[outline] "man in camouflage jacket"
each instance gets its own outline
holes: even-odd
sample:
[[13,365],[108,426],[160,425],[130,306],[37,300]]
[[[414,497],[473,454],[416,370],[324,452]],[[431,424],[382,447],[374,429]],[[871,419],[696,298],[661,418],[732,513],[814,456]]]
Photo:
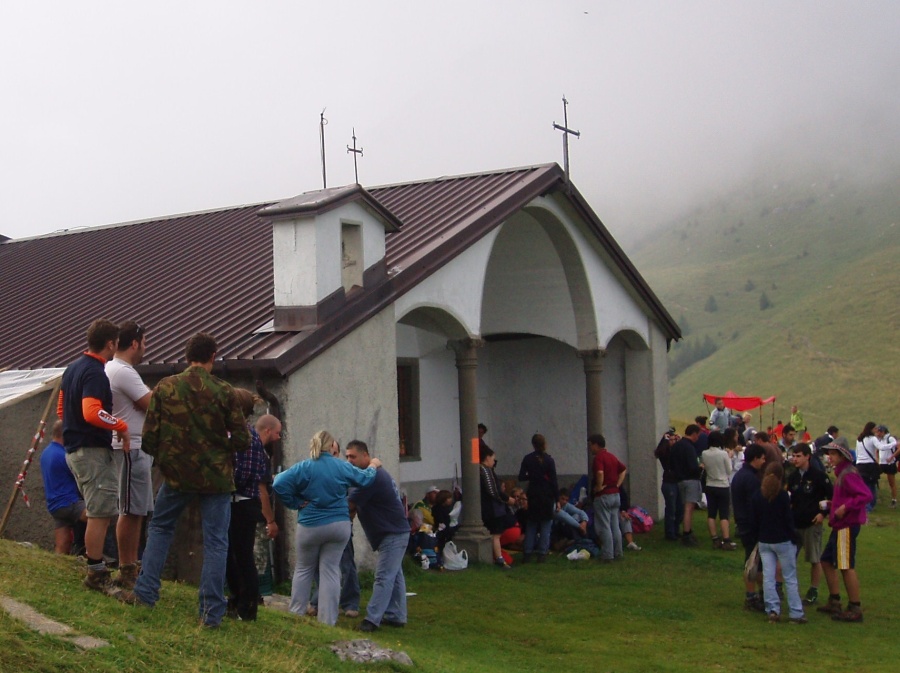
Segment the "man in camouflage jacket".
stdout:
[[204,553],[199,592],[199,614],[204,626],[217,627],[226,611],[224,591],[233,480],[233,453],[248,450],[250,438],[243,414],[231,386],[211,374],[217,346],[213,336],[199,332],[188,341],[185,354],[190,367],[180,374],[163,379],[153,391],[144,425],[142,450],[153,456],[165,479],[158,493],[148,535],[141,573],[132,592],[122,592],[120,599],[127,603],[154,606],[158,599],[162,572],[181,512],[195,498],[199,499],[203,531]]

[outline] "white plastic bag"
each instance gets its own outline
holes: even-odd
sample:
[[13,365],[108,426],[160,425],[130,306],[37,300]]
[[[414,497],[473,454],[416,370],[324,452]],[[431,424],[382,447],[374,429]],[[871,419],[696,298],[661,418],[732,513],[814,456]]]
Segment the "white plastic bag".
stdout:
[[453,541],[448,541],[445,545],[442,554],[444,568],[448,570],[463,570],[467,568],[468,564],[468,556],[466,550],[459,550]]

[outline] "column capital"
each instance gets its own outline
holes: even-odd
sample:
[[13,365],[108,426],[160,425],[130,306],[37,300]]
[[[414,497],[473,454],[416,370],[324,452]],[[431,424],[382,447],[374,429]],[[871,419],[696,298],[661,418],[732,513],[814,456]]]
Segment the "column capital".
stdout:
[[464,364],[470,361],[474,364],[477,360],[477,349],[483,347],[485,343],[483,339],[475,337],[466,337],[466,338],[455,340],[449,340],[447,343],[447,348],[454,351],[456,355],[457,365]]
[[583,364],[585,372],[593,371],[600,372],[603,368],[603,360],[607,353],[606,349],[596,348],[598,349],[579,350],[577,353],[578,357],[583,360]]

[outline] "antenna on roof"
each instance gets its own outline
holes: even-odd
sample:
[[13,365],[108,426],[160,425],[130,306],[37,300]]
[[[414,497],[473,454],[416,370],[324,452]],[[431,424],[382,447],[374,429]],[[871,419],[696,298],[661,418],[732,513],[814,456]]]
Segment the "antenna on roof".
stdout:
[[357,149],[356,144],[355,127],[353,127],[353,133],[352,137],[353,143],[353,147],[347,146],[347,152],[353,154],[354,169],[355,183],[359,185],[358,175],[357,160],[357,156],[363,156],[363,148],[361,147]]
[[571,192],[569,163],[568,140],[569,134],[573,135],[577,138],[580,138],[580,131],[576,131],[568,128],[567,115],[567,108],[568,102],[564,95],[562,99],[564,107],[564,124],[560,125],[553,121],[553,128],[563,132],[563,156],[565,177],[566,187],[567,191]]
[[328,122],[324,117],[325,108],[324,107],[320,115],[320,137],[321,159],[322,167],[323,189],[327,188],[326,171],[325,148],[325,126]]

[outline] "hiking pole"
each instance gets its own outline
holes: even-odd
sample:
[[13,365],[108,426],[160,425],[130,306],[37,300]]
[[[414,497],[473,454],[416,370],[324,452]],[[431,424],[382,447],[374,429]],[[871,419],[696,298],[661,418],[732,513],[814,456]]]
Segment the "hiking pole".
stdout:
[[24,482],[35,452],[43,437],[47,418],[53,406],[54,401],[58,398],[58,393],[61,383],[61,377],[56,377],[55,383],[33,438],[32,443],[26,455],[21,472],[17,476],[16,482],[0,522],[0,537],[5,530],[15,503],[17,494],[21,490],[26,506],[31,507],[24,489]]

